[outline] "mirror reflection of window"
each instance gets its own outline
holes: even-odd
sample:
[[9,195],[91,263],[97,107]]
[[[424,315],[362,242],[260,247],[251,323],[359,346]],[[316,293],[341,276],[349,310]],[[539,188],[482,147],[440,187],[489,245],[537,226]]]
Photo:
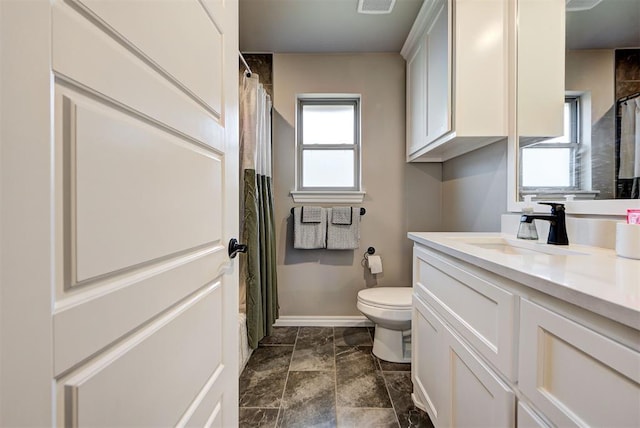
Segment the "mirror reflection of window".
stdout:
[[[564,113],[565,131],[561,137],[544,139],[556,132],[557,117],[555,112],[552,119],[545,115],[548,110],[521,115],[518,111],[518,132],[517,181],[519,201],[526,194],[538,194],[537,199],[562,200],[568,195],[575,195],[576,200],[603,200],[640,198],[640,178],[628,172],[631,156],[626,148],[631,146],[623,136],[621,100],[640,92],[639,72],[640,68],[640,0],[600,0],[579,8],[567,6],[565,28],[564,97],[580,97],[577,111],[576,142],[566,130],[569,115]],[[528,106],[527,101],[535,100],[536,93],[518,88],[518,105]],[[535,71],[535,63],[525,63]],[[529,90],[532,86],[523,84],[523,88]]]
[[[579,189],[579,168],[575,167],[579,164],[580,142],[580,132],[579,97],[565,98],[564,111],[564,130],[563,135],[557,137],[531,143],[527,145],[521,144],[521,176],[522,190],[528,193],[535,193],[545,189],[562,191]],[[544,168],[539,167],[544,164]]]

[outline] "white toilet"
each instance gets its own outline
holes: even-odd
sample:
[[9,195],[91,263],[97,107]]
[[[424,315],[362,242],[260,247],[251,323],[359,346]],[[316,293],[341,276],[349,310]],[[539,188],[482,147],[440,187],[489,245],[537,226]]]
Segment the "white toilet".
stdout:
[[365,289],[358,292],[357,308],[375,324],[375,334],[373,352],[380,359],[391,362],[408,363],[411,359],[411,343],[412,287],[376,287],[375,288]]

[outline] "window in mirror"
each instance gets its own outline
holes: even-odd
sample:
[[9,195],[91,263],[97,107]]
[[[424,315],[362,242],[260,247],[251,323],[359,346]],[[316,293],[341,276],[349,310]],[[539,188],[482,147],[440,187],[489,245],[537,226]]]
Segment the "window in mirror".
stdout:
[[[520,180],[522,193],[530,193],[550,191],[570,191],[578,189],[580,181],[578,164],[580,164],[580,101],[578,97],[567,97],[564,104],[564,124],[563,135],[549,139],[530,141],[526,144],[520,144]],[[544,165],[543,169],[539,165]]]

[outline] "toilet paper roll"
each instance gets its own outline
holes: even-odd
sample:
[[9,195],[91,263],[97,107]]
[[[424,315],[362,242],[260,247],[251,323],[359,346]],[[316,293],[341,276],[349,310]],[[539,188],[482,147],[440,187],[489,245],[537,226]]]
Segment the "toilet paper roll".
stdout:
[[368,266],[372,274],[377,274],[382,273],[382,261],[380,256],[377,256],[371,255],[369,256],[368,257]]

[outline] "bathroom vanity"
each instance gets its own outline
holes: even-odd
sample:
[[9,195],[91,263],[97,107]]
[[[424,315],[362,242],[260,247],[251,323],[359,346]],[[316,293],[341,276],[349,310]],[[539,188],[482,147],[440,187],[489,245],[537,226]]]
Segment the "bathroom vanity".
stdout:
[[640,426],[640,261],[617,257],[612,250],[577,245],[557,246],[516,239],[512,236],[495,233],[408,233],[414,243],[413,266],[412,366],[413,398],[416,405],[427,411],[436,427],[462,426],[531,427],[570,426]]

